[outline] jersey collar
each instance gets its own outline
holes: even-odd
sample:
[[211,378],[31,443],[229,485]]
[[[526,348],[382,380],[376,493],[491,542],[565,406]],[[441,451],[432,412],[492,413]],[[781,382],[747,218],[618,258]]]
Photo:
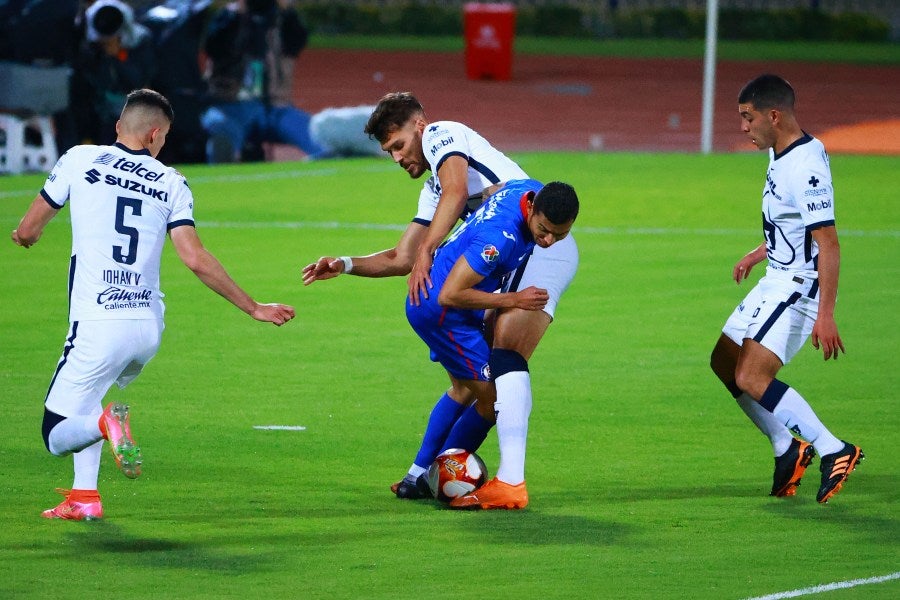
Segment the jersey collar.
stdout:
[[535,195],[535,191],[526,191],[522,196],[520,200],[520,209],[524,218],[527,220],[528,215],[527,210],[528,202],[533,200]]
[[784,149],[781,153],[774,153],[774,159],[777,160],[785,155],[793,149],[801,145],[811,142],[813,138],[811,135],[804,131],[803,130],[803,135],[797,140]]
[[143,149],[138,151],[133,150],[129,148],[117,141],[114,144],[114,146],[130,154],[137,155],[142,155],[151,156],[151,152],[147,149]]

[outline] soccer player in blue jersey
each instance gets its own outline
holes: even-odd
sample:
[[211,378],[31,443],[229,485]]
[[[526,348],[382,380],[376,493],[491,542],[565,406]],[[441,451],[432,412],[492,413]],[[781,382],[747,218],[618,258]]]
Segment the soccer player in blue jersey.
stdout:
[[732,275],[737,284],[747,278],[753,266],[768,258],[766,274],[731,314],[711,355],[711,367],[747,415],[770,440],[776,457],[771,496],[793,496],[816,452],[821,456],[821,483],[816,497],[823,504],[836,494],[864,454],[858,446],[838,439],[825,427],[799,392],[777,378],[779,371],[800,350],[811,335],[814,347],[822,350],[826,362],[845,350],[834,318],[841,251],[835,226],[834,197],[828,156],[822,143],[801,129],[794,113],[795,93],[789,83],[779,76],[766,74],[747,82],[738,99],[743,131],[759,149],[768,150],[770,159],[762,196],[763,242],[734,265]]
[[[420,193],[417,212],[394,247],[365,256],[323,257],[303,269],[303,285],[345,274],[367,277],[409,275],[410,298],[415,302],[429,294],[432,254],[459,218],[464,218],[505,182],[529,177],[516,163],[463,123],[428,119],[420,102],[409,92],[391,92],[382,97],[366,125],[366,133],[376,139],[395,162],[413,179],[429,174]],[[495,421],[501,453],[497,473],[498,479],[515,486],[525,481],[526,439],[532,399],[528,361],[553,320],[558,303],[576,274],[579,260],[578,249],[572,234],[547,248],[538,247],[507,281],[506,292],[534,286],[548,291],[548,299],[542,310],[504,309],[492,312],[489,327],[492,338],[492,374],[498,397],[490,420],[482,419],[474,408],[472,394],[466,389],[450,389],[440,397],[429,414],[428,430],[442,431],[444,435],[426,436],[404,478],[390,487],[402,499],[432,498],[423,474],[427,470],[456,420],[465,419],[486,436]],[[466,449],[476,450],[481,441]]]
[[[417,303],[408,297],[406,307],[407,317],[414,330],[430,348],[432,360],[441,363],[448,373],[453,391],[461,396],[466,389],[476,398],[475,407],[483,422],[490,422],[493,416],[496,391],[490,375],[491,349],[483,333],[484,309],[517,308],[532,311],[541,310],[549,298],[546,290],[531,286],[520,291],[493,293],[500,288],[504,276],[513,271],[528,258],[535,246],[546,248],[567,236],[578,213],[579,204],[574,189],[566,183],[552,182],[545,186],[534,180],[514,180],[493,195],[456,230],[437,250],[429,275],[433,288]],[[450,506],[484,508],[522,508],[529,502],[524,481],[515,486],[496,478],[471,495],[454,500]],[[470,448],[479,445],[484,433],[477,424],[469,424],[464,413],[456,422],[444,441],[443,448],[454,447]],[[430,426],[425,435],[437,435]]]

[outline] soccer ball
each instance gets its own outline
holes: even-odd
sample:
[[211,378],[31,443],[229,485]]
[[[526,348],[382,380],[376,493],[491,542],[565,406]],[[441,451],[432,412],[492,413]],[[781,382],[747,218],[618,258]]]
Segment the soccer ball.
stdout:
[[460,449],[448,449],[440,454],[430,467],[427,474],[429,486],[436,499],[445,502],[449,502],[453,499],[470,493],[484,484],[487,480],[487,469],[482,459],[475,453]]

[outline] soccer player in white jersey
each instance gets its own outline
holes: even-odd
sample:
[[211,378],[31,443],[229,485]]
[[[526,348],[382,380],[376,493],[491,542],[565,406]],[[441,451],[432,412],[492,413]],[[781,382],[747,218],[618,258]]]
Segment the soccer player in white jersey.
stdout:
[[737,284],[747,278],[753,266],[769,258],[765,275],[731,314],[711,355],[711,367],[747,415],[770,440],[776,457],[771,496],[793,496],[816,452],[820,455],[821,482],[816,499],[823,504],[837,493],[864,455],[859,446],[839,440],[824,426],[805,399],[798,392],[777,378],[779,370],[793,358],[811,335],[813,347],[822,351],[825,361],[845,351],[834,316],[838,285],[840,251],[835,222],[833,189],[828,157],[823,144],[800,128],[794,113],[795,93],[789,83],[776,75],[766,74],[749,81],[740,92],[738,100],[743,131],[759,149],[768,149],[770,158],[762,196],[763,243],[739,260],[731,273]]
[[[409,275],[410,300],[417,304],[421,294],[427,295],[431,282],[428,275],[434,251],[457,221],[505,182],[528,177],[521,168],[476,132],[460,122],[428,120],[420,102],[407,91],[386,94],[377,105],[365,129],[382,147],[414,180],[430,172],[420,194],[418,212],[394,248],[361,257],[323,257],[303,269],[304,285],[344,273],[368,277]],[[547,248],[537,248],[525,265],[512,275],[503,291],[514,291],[533,286],[547,290],[550,298],[542,311],[510,309],[495,315],[490,368],[498,397],[494,404],[476,403],[468,390],[453,386],[440,398],[431,413],[422,445],[405,478],[391,488],[398,497],[413,499],[431,497],[423,475],[441,449],[454,445],[474,450],[481,444],[496,420],[500,451],[497,477],[479,490],[480,508],[523,508],[528,502],[524,473],[527,428],[532,402],[528,361],[552,320],[557,303],[578,270],[578,249],[571,235]]]
[[256,320],[282,325],[295,316],[292,306],[257,303],[231,279],[217,259],[203,247],[194,227],[192,194],[182,174],[156,160],[175,117],[167,99],[155,91],[144,89],[129,93],[116,126],[117,140],[113,146],[82,145],[71,148],[57,163],[11,237],[13,242],[28,249],[38,241],[46,225],[68,203],[72,226],[72,251],[69,273],[69,329],[65,346],[47,392],[42,430],[45,447],[55,456],[74,455],[74,483],[61,504],[42,513],[47,519],[92,520],[104,516],[97,485],[103,440],[108,441],[117,465],[126,477],[135,478],[141,474],[142,455],[130,432],[129,406],[117,402],[102,406],[103,397],[114,382],[124,389],[157,352],[163,328],[164,307],[158,281],[161,253],[167,232],[181,261],[205,284]]

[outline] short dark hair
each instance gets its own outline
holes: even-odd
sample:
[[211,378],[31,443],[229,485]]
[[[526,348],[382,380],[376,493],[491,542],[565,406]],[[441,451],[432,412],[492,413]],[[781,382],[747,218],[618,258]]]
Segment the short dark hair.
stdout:
[[391,92],[382,97],[373,111],[365,127],[364,132],[381,143],[385,141],[390,133],[400,128],[412,118],[420,114],[424,116],[424,110],[418,99],[411,92]]
[[123,112],[129,108],[140,106],[159,109],[169,121],[170,125],[174,123],[174,111],[168,99],[157,91],[145,88],[134,90],[127,95],[125,104],[123,108]]
[[549,182],[536,195],[533,202],[533,211],[538,214],[542,214],[552,223],[558,225],[564,224],[575,220],[579,211],[579,202],[576,192],[571,185],[561,182]]
[[738,104],[752,104],[755,109],[760,110],[774,109],[792,110],[795,102],[795,93],[790,83],[780,76],[772,74],[764,74],[748,82],[739,93]]

